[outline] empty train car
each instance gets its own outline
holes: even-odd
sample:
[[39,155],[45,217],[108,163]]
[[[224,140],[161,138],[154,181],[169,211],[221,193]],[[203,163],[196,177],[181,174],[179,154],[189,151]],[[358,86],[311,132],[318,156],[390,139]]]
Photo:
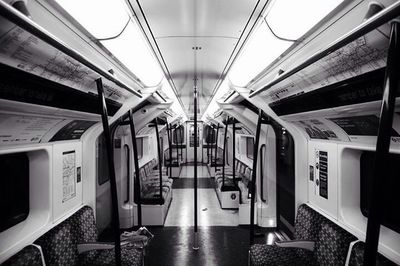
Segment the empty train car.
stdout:
[[400,265],[400,1],[390,0],[0,0],[0,265],[252,265],[335,265]]

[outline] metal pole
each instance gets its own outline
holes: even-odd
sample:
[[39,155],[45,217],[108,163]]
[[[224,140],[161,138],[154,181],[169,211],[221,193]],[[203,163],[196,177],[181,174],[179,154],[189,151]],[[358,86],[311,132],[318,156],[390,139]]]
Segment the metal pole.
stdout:
[[134,186],[134,190],[136,201],[137,206],[138,226],[139,228],[142,227],[142,219],[141,198],[141,193],[139,165],[138,153],[137,148],[136,137],[136,133],[134,125],[133,114],[132,110],[130,109],[128,113],[129,115],[129,121],[131,133],[133,150],[134,154],[135,178]]
[[225,171],[226,155],[226,147],[227,137],[228,127],[229,115],[226,120],[225,131],[224,137],[223,150],[223,158],[222,169],[223,181],[222,185],[224,188],[225,182]]
[[364,265],[375,265],[378,245],[379,241],[380,227],[384,209],[384,205],[387,201],[388,195],[385,195],[385,188],[391,167],[388,163],[392,127],[396,93],[400,88],[400,83],[398,75],[400,68],[400,25],[397,21],[392,24],[390,36],[390,41],[388,53],[383,96],[381,108],[379,126],[376,147],[376,153],[374,171],[374,177],[372,183],[372,191],[368,214],[368,220],[366,242],[364,256]]
[[169,173],[169,177],[172,178],[172,165],[173,161],[172,154],[172,130],[168,123],[167,124],[168,138],[169,150],[170,164]]
[[161,151],[162,147],[160,147],[160,143],[158,127],[158,118],[155,118],[155,126],[157,142],[157,147],[158,159],[159,177],[160,186],[159,191],[160,195],[160,199],[162,199],[162,164],[161,159],[162,161],[162,155]]
[[253,150],[253,169],[252,173],[251,190],[251,196],[250,217],[250,245],[254,244],[254,215],[255,211],[254,207],[256,195],[256,191],[257,165],[258,149],[260,136],[262,120],[263,111],[259,108],[259,113],[257,125],[256,130],[256,137]]
[[142,98],[141,94],[126,84],[116,78],[111,74],[107,71],[94,64],[88,59],[77,51],[69,47],[63,42],[23,14],[4,2],[0,0],[0,15],[6,18],[18,26],[23,29],[47,43],[67,55],[84,65],[90,69],[130,92],[131,92],[140,98]]
[[194,95],[194,145],[194,196],[194,243],[193,247],[194,251],[199,249],[198,240],[198,226],[197,207],[198,209],[197,202],[198,198],[197,191],[197,148],[198,142],[197,121],[197,89],[195,86]]
[[214,162],[215,174],[217,171],[217,167],[218,151],[218,141],[219,129],[220,127],[218,122],[217,127],[216,139],[215,144],[215,153]]
[[114,237],[115,247],[115,261],[116,265],[121,266],[121,249],[120,236],[119,211],[119,207],[117,189],[116,181],[114,160],[113,155],[113,150],[111,138],[110,129],[108,121],[108,115],[105,96],[104,95],[102,80],[100,77],[96,82],[98,93],[99,104],[101,109],[101,113],[103,129],[106,143],[107,157],[110,181],[111,198],[112,210],[112,221]]
[[233,183],[236,184],[236,177],[235,172],[236,174],[235,158],[235,133],[236,129],[235,126],[235,122],[236,122],[234,118],[233,120],[232,126],[233,132],[233,146],[232,144],[233,152],[232,150],[233,156],[232,168],[233,172]]
[[400,1],[396,1],[395,3],[384,9],[380,12],[368,19],[352,30],[327,46],[326,48],[322,50],[317,52],[310,57],[302,63],[290,70],[284,73],[273,80],[265,86],[251,93],[249,96],[251,98],[262,92],[267,90],[273,86],[302,70],[307,67],[326,56],[335,51],[364,35],[395,18],[400,15]]

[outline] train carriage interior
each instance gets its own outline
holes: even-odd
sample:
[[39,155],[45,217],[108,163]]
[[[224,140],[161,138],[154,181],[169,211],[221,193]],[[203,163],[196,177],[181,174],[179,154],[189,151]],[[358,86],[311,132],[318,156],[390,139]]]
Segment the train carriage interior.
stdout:
[[45,0],[0,0],[0,265],[353,265],[400,265],[400,1],[391,0]]

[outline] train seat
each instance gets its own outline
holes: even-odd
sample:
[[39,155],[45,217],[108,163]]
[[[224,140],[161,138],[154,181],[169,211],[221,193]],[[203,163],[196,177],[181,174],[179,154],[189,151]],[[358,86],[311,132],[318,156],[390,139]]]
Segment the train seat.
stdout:
[[290,241],[278,242],[274,245],[258,244],[253,245],[250,249],[250,258],[252,265],[345,265],[345,263],[350,243],[357,238],[304,204],[299,207],[295,225],[294,241]]
[[[43,251],[45,261],[47,265],[115,265],[114,248],[110,243],[97,243],[98,236],[93,211],[89,206],[85,206],[70,217],[55,227],[35,241],[35,244],[40,245]],[[143,255],[141,250],[137,249],[130,245],[121,245],[121,252],[122,265],[142,265]],[[99,249],[94,248],[84,252],[78,252],[78,246],[84,244],[88,245],[99,244]]]
[[2,264],[2,265],[7,266],[40,266],[45,265],[41,247],[37,245],[29,245],[25,247],[22,250],[15,254]]
[[[365,243],[361,241],[357,241],[353,246],[350,253],[349,261],[348,265],[351,266],[362,266],[363,264],[363,260]],[[376,261],[376,265],[379,266],[395,266],[398,264],[396,264],[385,257],[379,253],[377,255]]]

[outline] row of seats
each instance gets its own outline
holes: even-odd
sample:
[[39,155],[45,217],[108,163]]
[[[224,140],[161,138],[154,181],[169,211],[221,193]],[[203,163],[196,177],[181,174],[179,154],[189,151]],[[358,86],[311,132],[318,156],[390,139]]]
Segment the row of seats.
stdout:
[[[251,246],[250,251],[250,264],[256,266],[267,265],[342,265],[361,266],[363,261],[364,243],[360,241],[354,236],[305,204],[299,206],[295,223],[294,240],[290,241],[277,242],[275,245],[257,244]],[[395,264],[381,255],[378,255],[376,265],[384,265],[391,266]]]
[[[85,206],[70,217],[46,233],[34,242],[34,245],[30,245],[26,247],[2,264],[9,266],[24,265],[31,265],[35,266],[44,265],[43,261],[48,265],[115,265],[114,248],[112,244],[98,242],[98,236],[93,211],[89,206]],[[122,265],[131,265],[135,266],[143,264],[143,250],[138,248],[131,244],[123,244],[121,247],[121,255]]]
[[160,180],[157,160],[154,158],[149,162],[142,166],[139,171],[139,174],[141,182],[141,204],[157,205],[155,204],[160,205],[164,204],[168,196],[172,189],[173,179],[168,177],[165,173],[167,171],[162,171],[162,195],[160,195]]
[[233,180],[233,166],[225,166],[225,182],[223,182],[223,172],[222,167],[216,171],[215,176],[216,188],[222,190],[220,191],[225,191],[240,190],[241,200],[240,198],[240,203],[249,203],[249,196],[248,198],[249,191],[249,186],[252,174],[252,169],[248,166],[239,160],[235,158],[235,178],[237,182],[236,185]]

